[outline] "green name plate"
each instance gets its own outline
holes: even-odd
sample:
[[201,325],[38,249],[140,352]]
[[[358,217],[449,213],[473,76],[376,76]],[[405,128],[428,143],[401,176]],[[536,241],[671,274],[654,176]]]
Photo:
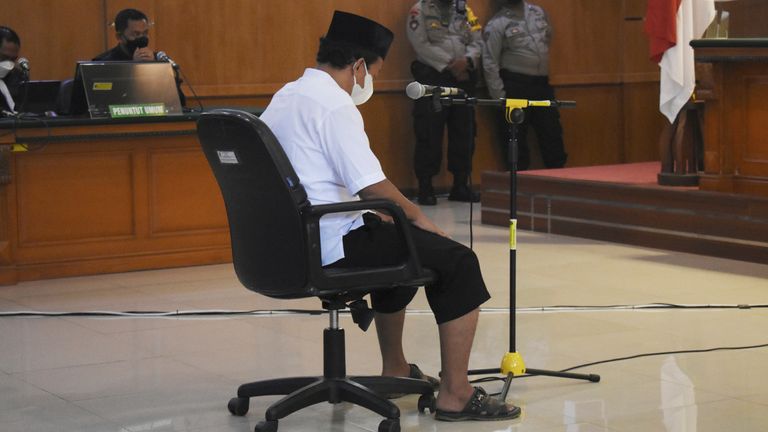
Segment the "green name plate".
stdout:
[[140,104],[118,105],[109,105],[111,118],[145,117],[156,116],[166,116],[165,103],[156,103],[154,104]]

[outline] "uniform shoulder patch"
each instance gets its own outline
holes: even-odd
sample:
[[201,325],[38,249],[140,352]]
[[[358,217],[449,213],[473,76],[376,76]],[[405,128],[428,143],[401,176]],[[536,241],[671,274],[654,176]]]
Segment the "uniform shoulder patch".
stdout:
[[438,18],[430,17],[432,18],[425,18],[426,22],[425,25],[431,29],[437,29],[443,27],[443,26]]
[[482,30],[482,26],[480,25],[478,17],[477,17],[469,6],[466,7],[466,12],[467,20],[469,24],[471,32],[472,31],[478,31]]

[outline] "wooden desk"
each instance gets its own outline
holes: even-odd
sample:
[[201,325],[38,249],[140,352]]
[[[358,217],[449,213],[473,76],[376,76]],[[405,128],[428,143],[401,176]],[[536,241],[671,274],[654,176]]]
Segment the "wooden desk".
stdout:
[[705,102],[704,125],[704,172],[700,179],[700,188],[704,190],[763,196],[768,196],[768,39],[733,39],[717,40],[692,40],[697,62],[710,72],[699,78],[697,97]]
[[[0,120],[0,285],[47,278],[227,262],[231,259],[226,215],[218,188],[198,144],[195,128],[196,113],[179,117],[137,120],[47,119],[47,127],[39,120],[25,120],[15,124],[10,120]],[[12,143],[26,144],[30,151],[10,153]]]

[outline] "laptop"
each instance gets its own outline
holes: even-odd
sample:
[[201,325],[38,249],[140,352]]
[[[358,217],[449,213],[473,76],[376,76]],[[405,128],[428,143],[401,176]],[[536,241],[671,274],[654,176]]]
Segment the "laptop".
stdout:
[[16,108],[17,112],[43,114],[47,112],[57,110],[57,102],[61,81],[49,80],[41,80],[39,81],[31,81],[23,82],[20,86],[18,95],[20,102]]
[[175,74],[169,62],[138,62],[126,61],[96,62],[90,61],[77,63],[70,102],[69,113],[74,115],[88,113],[91,118],[116,118],[179,115],[183,114],[176,83]]

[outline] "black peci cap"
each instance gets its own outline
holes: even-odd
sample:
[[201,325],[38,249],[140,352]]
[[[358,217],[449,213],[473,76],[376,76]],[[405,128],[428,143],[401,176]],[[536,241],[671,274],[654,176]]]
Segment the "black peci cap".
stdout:
[[364,17],[349,13],[335,10],[333,18],[325,38],[332,41],[345,43],[365,49],[377,54],[384,60],[393,40],[394,35],[389,29],[374,21]]

